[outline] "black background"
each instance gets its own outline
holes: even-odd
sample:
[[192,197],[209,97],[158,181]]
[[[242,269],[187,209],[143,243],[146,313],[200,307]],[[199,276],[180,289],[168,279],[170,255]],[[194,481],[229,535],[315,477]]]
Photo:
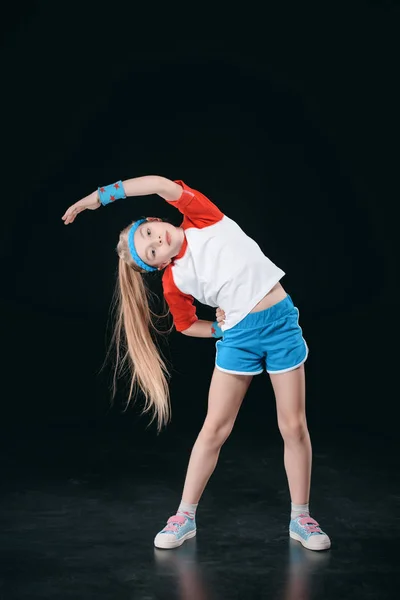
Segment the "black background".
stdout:
[[[340,443],[341,431],[363,432],[380,445],[397,436],[397,268],[399,7],[393,2],[287,2],[237,8],[200,5],[135,7],[129,4],[71,4],[35,2],[10,6],[2,31],[2,204],[1,237],[2,416],[3,442],[8,461],[29,460],[42,442],[46,447],[40,460],[51,460],[62,432],[73,447],[78,435],[106,431],[131,433],[132,443],[177,445],[184,432],[193,440],[205,417],[208,387],[214,363],[214,340],[190,339],[174,332],[161,346],[171,364],[172,424],[160,436],[140,413],[141,402],[123,414],[125,385],[121,381],[116,404],[110,406],[111,362],[101,371],[111,336],[110,309],[117,267],[115,248],[120,230],[131,220],[143,215],[167,217],[178,226],[181,216],[158,197],[132,198],[81,216],[67,228],[60,219],[68,206],[101,185],[149,173],[183,180],[207,195],[261,245],[265,253],[287,273],[281,282],[300,311],[300,323],[311,352],[307,364],[307,412],[312,436],[332,435]],[[236,440],[278,436],[273,395],[267,375],[255,377],[233,432]],[[213,310],[199,306],[199,317],[214,319]],[[159,279],[149,278],[153,290],[160,292]]]

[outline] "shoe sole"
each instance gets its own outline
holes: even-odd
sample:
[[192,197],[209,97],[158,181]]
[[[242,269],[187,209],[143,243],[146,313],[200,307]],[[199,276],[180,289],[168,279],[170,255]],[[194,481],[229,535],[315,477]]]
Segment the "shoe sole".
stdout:
[[193,538],[196,534],[197,529],[190,531],[180,538],[172,542],[168,541],[159,542],[154,541],[154,545],[156,548],[165,549],[170,549],[175,548],[180,546],[188,539]]
[[323,544],[318,544],[318,546],[314,546],[301,538],[301,536],[289,530],[289,534],[291,538],[295,540],[300,542],[303,546],[304,547],[308,549],[317,551],[322,550],[326,550],[330,548],[331,547],[331,543],[329,539],[325,540]]

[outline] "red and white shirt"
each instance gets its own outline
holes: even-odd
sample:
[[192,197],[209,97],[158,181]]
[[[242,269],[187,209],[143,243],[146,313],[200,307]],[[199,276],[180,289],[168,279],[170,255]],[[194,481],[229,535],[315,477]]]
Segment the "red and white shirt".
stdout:
[[183,188],[181,196],[177,201],[167,201],[185,215],[181,226],[185,232],[185,240],[179,253],[164,271],[162,280],[164,295],[171,312],[176,330],[181,331],[187,329],[198,319],[194,303],[194,299],[208,306],[221,308],[226,312],[225,324],[220,328],[224,331],[233,327],[246,316],[285,274],[282,270],[264,255],[257,243],[244,233],[238,224],[225,215],[204,195],[186,185],[182,180],[175,181]]

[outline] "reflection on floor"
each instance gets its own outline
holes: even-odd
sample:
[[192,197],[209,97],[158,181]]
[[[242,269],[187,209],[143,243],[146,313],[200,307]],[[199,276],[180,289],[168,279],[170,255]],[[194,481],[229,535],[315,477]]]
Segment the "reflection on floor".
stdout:
[[3,437],[1,459],[3,489],[0,504],[0,540],[1,598],[38,600],[75,598],[152,599],[202,600],[206,599],[243,600],[266,598],[289,600],[376,598],[380,600],[396,597],[397,557],[399,534],[399,493],[393,461],[382,443],[371,446],[369,437],[361,434],[341,435],[339,445],[334,437],[313,440],[314,458],[311,512],[332,539],[332,549],[324,552],[309,551],[288,537],[289,501],[280,440],[275,438],[252,440],[242,432],[228,442],[199,507],[197,517],[198,535],[176,550],[156,550],[152,539],[177,509],[192,437],[174,437],[174,444],[168,443],[168,438],[136,439],[127,431],[102,431],[95,434],[89,429],[81,430]]

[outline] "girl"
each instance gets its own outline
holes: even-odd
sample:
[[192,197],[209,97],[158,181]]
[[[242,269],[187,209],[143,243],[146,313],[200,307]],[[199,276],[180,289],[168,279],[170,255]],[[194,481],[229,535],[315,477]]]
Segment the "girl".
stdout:
[[[191,453],[181,502],[175,515],[169,518],[166,527],[156,535],[154,543],[157,548],[174,548],[196,535],[196,509],[206,485],[216,466],[221,447],[230,434],[240,407],[253,377],[266,369],[270,376],[276,400],[279,429],[284,441],[284,461],[291,499],[289,535],[310,550],[324,550],[331,546],[330,540],[309,513],[309,504],[312,452],[305,411],[305,378],[304,365],[309,351],[298,322],[298,310],[279,282],[285,273],[264,255],[259,247],[235,222],[225,215],[205,196],[179,180],[172,181],[160,176],[145,176],[122,181],[100,188],[68,208],[62,219],[68,225],[85,209],[94,210],[120,198],[158,194],[183,214],[183,222],[179,228],[155,218],[139,219],[121,232],[117,248],[119,257],[118,312],[115,334],[118,348],[124,338],[126,352],[121,361],[130,363],[132,375],[129,403],[135,383],[141,388],[145,397],[144,412],[151,411],[159,428],[170,419],[170,407],[166,367],[151,336],[152,321],[143,276],[146,272],[162,271],[163,292],[177,330],[187,336],[220,338],[216,343],[216,363],[210,386],[207,416]],[[216,323],[198,319],[193,299],[218,309]]]

